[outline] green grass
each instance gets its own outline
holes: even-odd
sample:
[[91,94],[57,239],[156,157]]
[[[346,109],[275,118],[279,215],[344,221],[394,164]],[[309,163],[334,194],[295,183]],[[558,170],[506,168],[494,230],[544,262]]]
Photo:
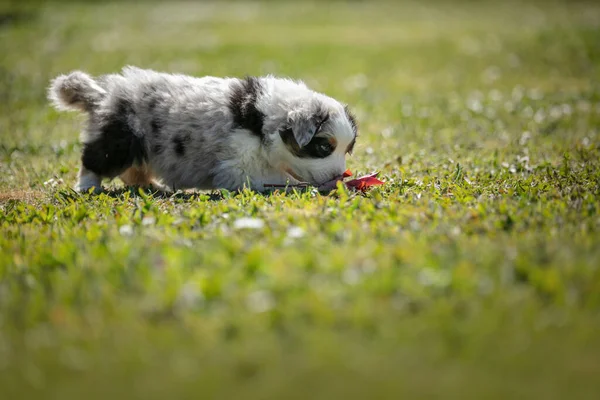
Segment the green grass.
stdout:
[[[600,381],[600,7],[592,2],[438,2],[427,3],[252,3],[8,2],[0,5],[0,381],[4,399],[209,398],[291,399],[374,398],[598,398]],[[343,192],[325,196],[312,192],[285,194],[180,193],[171,197],[140,193],[112,181],[108,194],[91,196],[72,193],[80,150],[78,135],[84,117],[52,111],[44,97],[49,78],[76,68],[97,74],[117,71],[126,64],[198,75],[280,74],[304,79],[315,88],[351,104],[359,117],[362,134],[348,165],[357,175],[378,169],[387,183],[364,196]],[[235,222],[247,216],[265,222],[260,229],[238,229]]]

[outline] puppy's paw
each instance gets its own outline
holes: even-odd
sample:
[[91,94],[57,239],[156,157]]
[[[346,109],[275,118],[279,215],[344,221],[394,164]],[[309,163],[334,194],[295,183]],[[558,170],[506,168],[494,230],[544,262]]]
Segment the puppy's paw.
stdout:
[[80,171],[77,185],[75,186],[75,190],[80,193],[87,193],[93,190],[93,194],[98,194],[103,191],[101,183],[101,178],[96,174],[84,168],[83,167]]
[[149,188],[154,191],[162,192],[166,194],[171,194],[175,192],[171,187],[155,179],[152,179]]
[[80,192],[78,193],[84,194],[88,193],[97,195],[103,192],[103,189],[101,185],[96,186],[94,185],[91,186],[87,185],[83,185],[79,183],[74,187],[75,191]]

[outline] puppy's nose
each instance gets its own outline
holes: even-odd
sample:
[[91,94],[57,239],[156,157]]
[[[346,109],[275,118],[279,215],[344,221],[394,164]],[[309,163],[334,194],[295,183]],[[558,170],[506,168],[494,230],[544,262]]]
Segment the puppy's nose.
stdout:
[[345,170],[340,172],[334,177],[337,179],[342,179],[347,177],[353,174],[348,170]]

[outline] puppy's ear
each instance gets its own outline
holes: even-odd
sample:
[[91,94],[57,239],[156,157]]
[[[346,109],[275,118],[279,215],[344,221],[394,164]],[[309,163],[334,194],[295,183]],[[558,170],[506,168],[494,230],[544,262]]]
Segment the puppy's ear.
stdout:
[[315,114],[296,111],[293,111],[288,114],[288,124],[292,132],[297,145],[301,148],[307,145],[312,139],[316,133],[320,122],[319,118]]

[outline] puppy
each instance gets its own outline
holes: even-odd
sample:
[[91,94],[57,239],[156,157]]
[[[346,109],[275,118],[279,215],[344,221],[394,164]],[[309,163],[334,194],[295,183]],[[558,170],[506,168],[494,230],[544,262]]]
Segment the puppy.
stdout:
[[271,76],[239,78],[198,77],[161,73],[129,66],[124,68],[120,74],[110,74],[95,79],[83,72],[77,71],[53,79],[49,89],[49,98],[57,109],[85,111],[88,115],[87,127],[82,134],[83,149],[77,191],[101,191],[101,179],[119,177],[128,185],[158,185],[163,191],[188,188],[241,190],[245,187],[264,192],[269,186],[305,183],[322,188],[331,188],[346,169],[345,155],[352,152],[357,136],[357,123],[347,107],[332,98],[311,90],[303,83]]

